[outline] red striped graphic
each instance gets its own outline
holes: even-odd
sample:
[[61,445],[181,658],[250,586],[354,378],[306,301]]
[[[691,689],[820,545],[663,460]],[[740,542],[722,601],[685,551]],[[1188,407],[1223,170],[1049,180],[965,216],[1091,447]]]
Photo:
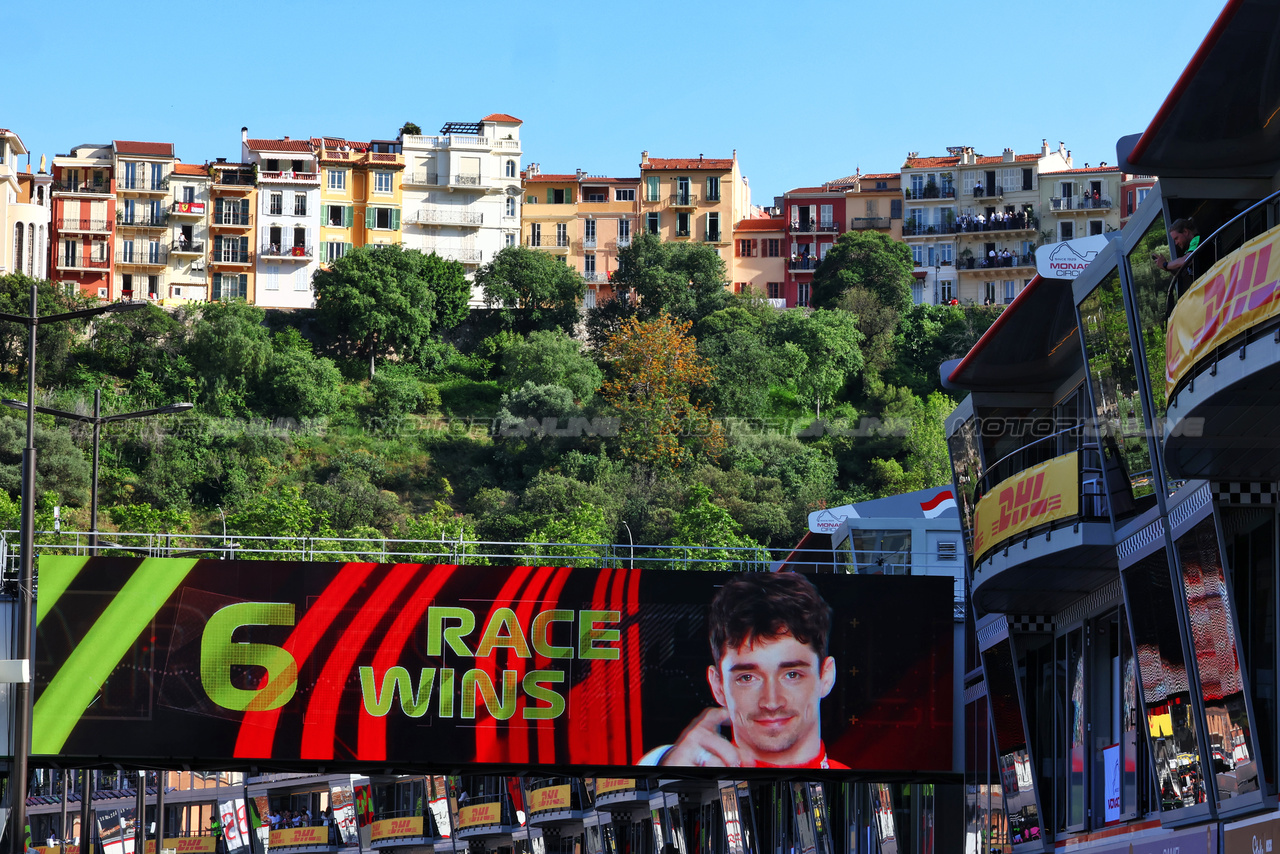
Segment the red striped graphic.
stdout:
[[[481,720],[483,703],[478,703],[475,736],[476,743],[475,762],[504,762],[496,722],[486,716]],[[530,567],[515,567],[495,598],[484,620],[476,622],[479,630],[488,623],[498,608],[508,606],[516,597],[534,570]],[[502,689],[497,664],[498,651],[484,659],[476,658],[472,666],[487,673],[500,695]]]
[[936,508],[945,501],[955,501],[951,490],[946,490],[939,493],[930,500],[921,503],[922,510],[927,512]]
[[[538,763],[554,764],[557,753],[556,744],[556,721],[537,721],[535,726],[537,759]],[[557,607],[560,603],[560,596],[573,571],[571,568],[562,567],[555,570],[555,574],[542,599],[540,610],[545,610]],[[553,660],[535,653],[535,665],[540,669],[551,665]],[[569,669],[565,676],[567,682],[572,679],[573,671]],[[572,715],[572,709],[568,708],[565,714]]]

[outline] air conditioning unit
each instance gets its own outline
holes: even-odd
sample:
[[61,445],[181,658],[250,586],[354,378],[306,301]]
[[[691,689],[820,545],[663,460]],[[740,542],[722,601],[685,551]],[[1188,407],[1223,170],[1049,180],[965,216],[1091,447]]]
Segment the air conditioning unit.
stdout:
[[203,271],[205,268],[205,263],[204,259],[198,258],[192,261],[191,268],[194,271]]
[[98,299],[108,299],[108,289],[105,287],[100,287],[98,290]]

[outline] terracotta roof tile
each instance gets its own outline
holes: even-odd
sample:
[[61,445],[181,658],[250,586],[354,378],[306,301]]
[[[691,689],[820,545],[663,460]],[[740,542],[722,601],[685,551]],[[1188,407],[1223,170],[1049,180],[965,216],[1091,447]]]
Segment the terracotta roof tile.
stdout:
[[247,146],[252,151],[287,152],[300,152],[311,153],[310,140],[287,139],[257,139],[251,138],[245,141]]
[[728,159],[693,158],[649,158],[648,162],[641,164],[641,170],[668,170],[672,169],[693,170],[732,170],[734,160]]
[[502,113],[493,113],[481,119],[481,122],[512,123],[523,124],[522,120],[508,114]]
[[[977,165],[990,165],[1004,163],[1003,155],[999,156],[979,156],[975,158]],[[1027,154],[1015,155],[1014,162],[1027,162],[1039,160],[1041,156],[1039,153],[1029,153]]]
[[923,157],[909,158],[903,163],[903,168],[934,168],[946,166],[957,166],[959,163],[959,156],[945,156],[941,157]]
[[757,218],[740,220],[734,228],[734,232],[743,231],[780,231],[784,230],[784,220],[780,217],[772,217],[768,218]]
[[795,194],[839,193],[840,191],[826,186],[817,186],[815,187],[798,187],[787,191],[783,196],[789,196]]
[[176,163],[173,168],[173,172],[180,175],[201,176],[207,176],[207,167],[199,164],[194,164]]
[[1119,166],[1100,166],[1098,167],[1084,167],[1041,173],[1048,175],[1095,173],[1120,173]]
[[537,183],[545,183],[549,182],[560,183],[567,183],[565,182],[577,183],[578,177],[576,174],[554,174],[542,173],[534,176],[525,178],[526,183],[532,182]]
[[898,178],[900,177],[900,173],[867,173],[860,176],[864,180],[882,180]]
[[125,154],[169,157],[173,156],[173,143],[116,140],[112,143],[114,151],[118,154]]

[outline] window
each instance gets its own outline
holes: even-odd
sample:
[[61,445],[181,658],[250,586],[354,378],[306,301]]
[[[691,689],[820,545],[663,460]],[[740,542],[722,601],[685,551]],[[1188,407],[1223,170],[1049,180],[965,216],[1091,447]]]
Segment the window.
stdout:
[[293,230],[293,241],[292,245],[295,247],[306,247],[306,229],[303,227],[295,227]]
[[630,240],[630,219],[623,218],[618,220],[618,240],[621,245],[629,244]]
[[626,189],[616,188],[614,191],[614,200],[618,202],[635,202],[635,190],[631,188]]
[[996,300],[997,287],[995,282],[986,282],[984,290],[984,304],[989,305],[995,304]]
[[707,201],[720,201],[720,178],[712,176],[707,178],[706,187],[706,197]]
[[262,281],[262,289],[265,291],[274,291],[279,290],[279,265],[272,265],[263,269],[259,275]]
[[340,169],[330,169],[328,172],[328,188],[332,190],[346,190],[346,170]]
[[1003,302],[1007,304],[1011,303],[1015,297],[1015,281],[1004,281],[1004,297]]
[[505,215],[509,217],[514,217],[516,214],[516,202],[513,196],[506,199],[505,210]]
[[283,209],[283,194],[278,192],[270,193],[269,200],[269,214],[275,216],[282,215]]
[[690,214],[687,212],[677,212],[676,237],[690,237]]
[[375,193],[393,193],[392,184],[392,172],[379,171],[375,173]]
[[807,283],[797,283],[797,305],[806,307],[810,305],[811,284]]
[[299,173],[305,171],[305,163],[301,160],[291,160],[290,163],[292,172]]
[[754,257],[755,253],[755,241],[751,239],[741,239],[738,241],[739,247],[738,253],[740,257]]
[[530,225],[530,232],[529,245],[536,247],[541,246],[541,224],[535,222]]
[[194,203],[195,188],[192,186],[184,186],[181,188],[182,196],[182,201],[185,203]]
[[913,304],[919,305],[923,303],[924,295],[924,285],[922,281],[918,279],[913,279],[912,286],[912,294]]
[[505,176],[509,178],[514,178],[517,176],[516,161],[508,159],[505,164]]
[[939,260],[942,265],[951,265],[953,261],[954,244],[947,243],[938,245],[938,256]]
[[646,229],[648,234],[656,235],[659,233],[660,221],[658,212],[651,212],[646,215]]
[[767,296],[771,299],[782,299],[782,283],[776,282],[768,282],[766,286]]
[[764,241],[763,253],[765,257],[779,257],[781,253],[781,240],[775,238]]
[[720,241],[720,225],[718,212],[712,212],[707,214],[706,223],[706,241]]
[[556,223],[556,243],[557,247],[565,247],[569,246],[569,241],[566,223]]
[[1074,238],[1074,223],[1070,221],[1064,221],[1059,223],[1059,241],[1067,241]]
[[874,218],[878,216],[878,207],[877,200],[873,199],[866,200],[865,206],[866,216],[870,218]]
[[326,243],[326,260],[332,262],[337,260],[345,255],[349,244],[338,241],[330,241]]
[[531,194],[525,196],[525,204],[537,204],[539,201],[538,196]]
[[306,265],[299,265],[293,274],[293,283],[295,291],[307,291],[310,287],[310,277]]
[[583,201],[591,203],[603,203],[607,202],[607,193],[593,193],[586,193]]
[[660,185],[658,176],[646,176],[646,201],[651,202],[656,202],[660,200]]
[[1021,171],[1022,182],[1021,183],[1021,189],[1024,191],[1029,191],[1034,189],[1033,182],[1033,170],[1030,168],[1023,168]]
[[366,208],[366,228],[382,230],[395,230],[400,228],[400,212],[398,208],[376,207]]
[[1151,188],[1139,188],[1137,191],[1137,201],[1138,205],[1141,205],[1149,193]]
[[564,189],[553,189],[549,188],[547,191],[547,204],[559,204],[572,203],[572,198],[568,191]]
[[593,253],[589,253],[584,256],[584,273],[590,275],[594,274],[596,271],[596,255]]
[[275,158],[267,158],[265,162],[265,167],[266,171],[274,172],[279,171],[279,160]]
[[307,213],[307,197],[306,193],[294,193],[294,208],[293,213],[297,216],[305,216]]
[[834,227],[833,210],[833,205],[828,204],[820,205],[820,209],[819,221],[820,227],[829,229]]
[[938,282],[939,304],[948,304],[955,298],[954,281],[947,279]]
[[333,205],[327,206],[327,214],[326,221],[329,226],[336,227],[340,227],[349,226],[350,223],[346,221],[345,211],[349,209],[343,206]]
[[914,266],[923,266],[925,261],[925,247],[920,244],[913,244],[911,249]]
[[589,218],[583,221],[584,227],[584,239],[591,244],[595,243],[597,234],[596,219]]
[[923,174],[912,174],[910,178],[912,197],[917,198],[921,198],[923,194],[925,183],[925,178]]
[[1101,220],[1090,220],[1088,224],[1088,234],[1091,236],[1104,234],[1104,222]]
[[509,247],[514,246],[516,242],[516,235],[512,232],[508,232],[504,234],[504,246]]

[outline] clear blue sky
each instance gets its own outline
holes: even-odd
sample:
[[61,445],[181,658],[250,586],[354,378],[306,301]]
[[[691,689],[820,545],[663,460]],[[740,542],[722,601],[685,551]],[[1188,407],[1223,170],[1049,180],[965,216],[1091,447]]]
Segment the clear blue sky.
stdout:
[[0,87],[0,125],[17,131],[34,155],[65,153],[75,144],[123,139],[172,141],[184,163],[239,156],[239,127],[258,137],[336,135],[354,139],[389,138],[407,120],[434,134],[445,121],[473,121],[496,111],[523,119],[524,162],[535,161],[546,171],[635,176],[641,151],[664,157],[728,156],[735,147],[759,205],[788,189],[862,171],[897,171],[909,150],[942,155],[950,145],[972,145],[982,154],[1035,151],[1043,137],[1072,149],[1077,164],[1115,161],[1116,139],[1144,129],[1220,12],[1224,0],[1079,0],[1073,3],[849,0],[694,2],[426,3],[310,2],[134,3],[122,5],[68,0],[55,4],[19,3],[6,10],[6,79]]

